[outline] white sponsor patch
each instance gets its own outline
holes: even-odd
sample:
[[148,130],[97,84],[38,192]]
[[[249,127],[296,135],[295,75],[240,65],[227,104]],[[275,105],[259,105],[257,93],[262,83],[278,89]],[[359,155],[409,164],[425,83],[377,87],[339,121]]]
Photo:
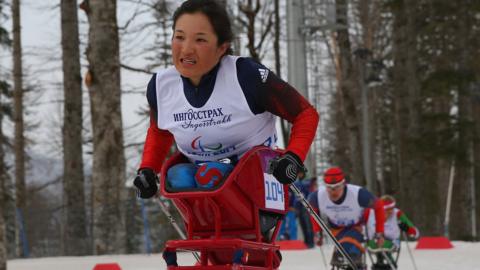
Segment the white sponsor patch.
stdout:
[[274,176],[270,174],[264,173],[265,200],[265,207],[270,209],[285,210],[285,204],[284,200],[285,196],[284,189],[282,184],[276,180]]

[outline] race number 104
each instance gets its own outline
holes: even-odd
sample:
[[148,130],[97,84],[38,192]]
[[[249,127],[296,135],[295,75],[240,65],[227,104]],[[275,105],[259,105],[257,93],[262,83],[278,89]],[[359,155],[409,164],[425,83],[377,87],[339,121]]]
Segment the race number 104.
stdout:
[[266,197],[265,198],[267,201],[284,202],[284,192],[283,185],[280,183],[276,181],[265,181],[265,193]]

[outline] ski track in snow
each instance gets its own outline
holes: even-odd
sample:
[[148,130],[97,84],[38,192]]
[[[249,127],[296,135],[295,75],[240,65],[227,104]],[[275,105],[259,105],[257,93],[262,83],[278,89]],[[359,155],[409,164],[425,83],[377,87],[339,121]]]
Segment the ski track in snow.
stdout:
[[[18,259],[8,261],[7,270],[54,270],[58,269],[73,270],[92,270],[97,263],[118,263],[122,270],[153,270],[166,269],[166,266],[160,254],[144,255],[138,254],[136,255],[116,255],[96,256],[74,257],[54,257],[30,259]],[[441,250],[418,250],[414,249],[415,243],[411,242],[409,245],[415,260],[418,270],[473,270],[480,269],[480,243],[462,242],[453,241],[454,248]],[[283,261],[279,269],[284,270],[330,269],[329,267],[325,267],[319,247],[314,249],[298,251],[282,251]],[[399,260],[399,270],[415,270],[408,252],[404,242]],[[189,253],[178,253],[178,259],[179,265],[193,265],[194,261],[194,257]],[[327,245],[321,248],[328,262],[332,252],[332,245]],[[367,259],[369,266],[371,262]]]

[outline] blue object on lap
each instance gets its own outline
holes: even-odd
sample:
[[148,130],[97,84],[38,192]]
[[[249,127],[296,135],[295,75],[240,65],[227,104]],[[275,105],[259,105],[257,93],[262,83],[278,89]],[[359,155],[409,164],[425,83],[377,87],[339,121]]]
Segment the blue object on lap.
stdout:
[[167,181],[173,189],[188,189],[197,188],[197,186],[194,177],[198,167],[194,164],[188,163],[183,163],[172,166],[168,171],[167,174]]
[[233,170],[234,166],[230,164],[218,162],[208,162],[197,165],[190,163],[183,163],[172,166],[167,173],[167,181],[171,188],[176,189],[185,189],[206,188],[212,188],[218,185],[221,181],[227,177],[229,173]]

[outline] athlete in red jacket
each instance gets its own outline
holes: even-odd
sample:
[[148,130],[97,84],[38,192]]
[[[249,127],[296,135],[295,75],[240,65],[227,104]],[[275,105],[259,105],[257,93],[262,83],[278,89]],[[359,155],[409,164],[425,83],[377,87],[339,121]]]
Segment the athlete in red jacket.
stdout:
[[[291,184],[303,169],[303,163],[314,137],[319,118],[315,109],[295,89],[264,66],[250,58],[235,57],[230,55],[230,44],[233,38],[228,17],[223,8],[214,1],[186,1],[176,11],[173,18],[172,57],[174,66],[159,72],[153,76],[148,85],[147,96],[150,108],[150,126],[147,132],[142,161],[134,182],[140,197],[147,198],[154,196],[158,190],[156,177],[174,141],[179,151],[189,159],[191,163],[172,167],[167,174],[167,182],[174,187],[191,188],[207,185],[219,180],[216,173],[208,174],[218,178],[212,179],[205,178],[209,170],[217,170],[224,175],[232,169],[231,165],[247,151],[258,144],[274,147],[277,137],[275,133],[276,116],[286,120],[292,124],[291,134],[285,153],[276,161],[273,174],[280,182]],[[231,162],[228,166],[218,161],[226,158]]]

